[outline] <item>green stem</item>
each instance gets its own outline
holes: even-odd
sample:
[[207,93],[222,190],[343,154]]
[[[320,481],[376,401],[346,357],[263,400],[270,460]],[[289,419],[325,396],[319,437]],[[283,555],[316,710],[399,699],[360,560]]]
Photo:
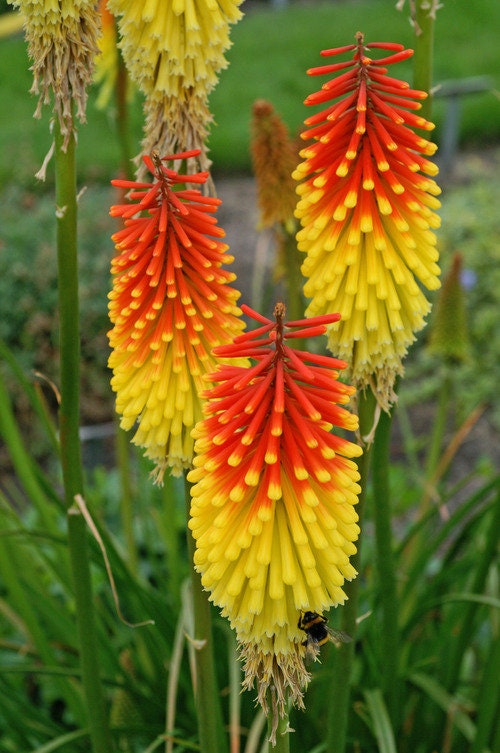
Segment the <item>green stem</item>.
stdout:
[[[214,654],[210,604],[202,586],[200,576],[193,567],[195,548],[195,542],[189,530],[187,535],[189,559],[191,566],[191,579],[194,620],[194,631],[193,640],[202,646],[195,651],[197,684],[196,697],[196,702],[200,748],[203,753],[227,753],[227,738],[224,731],[219,689],[217,681]],[[185,493],[187,512],[189,519],[190,501],[190,485],[185,476]]]
[[438,397],[437,408],[433,424],[433,429],[429,444],[429,449],[427,454],[425,475],[426,487],[420,506],[419,517],[425,515],[429,508],[430,490],[429,485],[433,484],[435,472],[442,454],[443,448],[443,443],[450,404],[452,397],[452,392],[453,382],[448,369],[441,380]]
[[80,660],[90,736],[93,753],[110,753],[112,749],[107,717],[99,673],[99,657],[94,618],[94,609],[90,574],[86,524],[79,510],[74,505],[68,512],[68,540],[74,584],[77,626],[80,646]]
[[[327,722],[327,732],[326,749],[331,753],[345,753],[349,714],[351,706],[351,682],[354,659],[360,584],[360,578],[358,577],[343,587],[348,599],[341,612],[341,629],[351,637],[353,641],[341,645],[334,653],[331,693],[332,702],[329,706],[330,711]],[[359,396],[359,417],[361,438],[371,433],[374,420],[376,403],[371,390]],[[360,477],[361,493],[359,497],[358,508],[359,524],[362,529],[363,514],[371,459],[371,450],[368,446],[358,462]],[[356,553],[351,559],[352,564],[359,573],[361,561],[361,538],[359,539]]]
[[414,22],[415,28],[414,59],[414,88],[427,92],[429,96],[423,103],[419,114],[429,120],[432,108],[432,98],[431,93],[433,77],[433,58],[434,38],[435,14],[437,10],[437,0],[416,0]]
[[65,501],[68,512],[68,543],[75,593],[76,620],[78,629],[83,686],[87,709],[89,728],[93,753],[110,753],[111,743],[105,715],[102,688],[99,675],[97,644],[95,632],[86,526],[82,516],[74,504],[75,497],[83,493],[83,473],[79,432],[79,398],[80,364],[77,247],[77,212],[75,146],[74,137],[70,138],[67,147],[63,150],[63,137],[56,123],[55,145],[57,240],[60,335],[60,402],[59,419],[61,458]]
[[62,467],[66,506],[70,509],[76,494],[82,494],[83,476],[79,430],[80,380],[80,347],[78,281],[76,171],[74,138],[70,138],[67,148],[63,151],[63,138],[56,126],[56,147],[55,151],[56,171],[56,199],[59,309],[60,389],[59,426]]
[[398,603],[392,529],[392,521],[389,483],[390,449],[390,440],[392,416],[382,411],[375,435],[372,464],[373,502],[373,513],[375,528],[376,565],[378,577],[378,595],[381,608],[381,654],[383,658],[383,674],[381,678],[381,686],[387,697],[387,707],[394,726],[397,718],[398,694],[397,682],[399,645],[398,622]]
[[[171,512],[161,517],[161,530],[165,545],[167,556],[167,564],[170,589],[169,587],[170,595],[173,604],[180,608],[181,584],[185,574],[184,565],[184,554],[181,550],[180,544],[181,538],[176,513],[176,506],[175,501],[178,496],[177,490],[174,484],[174,478],[170,475],[166,475],[163,486],[161,490],[163,505],[163,510]],[[183,528],[186,525],[184,520]]]
[[284,716],[279,718],[276,733],[276,738],[274,742],[270,742],[272,731],[274,715],[271,707],[267,719],[267,739],[269,740],[268,747],[269,753],[290,753],[290,735],[289,716],[287,712],[285,712]]

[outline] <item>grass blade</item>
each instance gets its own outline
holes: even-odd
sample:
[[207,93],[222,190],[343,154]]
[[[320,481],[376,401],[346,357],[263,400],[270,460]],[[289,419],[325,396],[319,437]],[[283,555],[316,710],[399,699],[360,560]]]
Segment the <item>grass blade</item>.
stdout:
[[364,691],[364,696],[366,701],[372,726],[372,731],[377,741],[379,753],[397,753],[394,734],[382,693],[381,689],[377,688]]

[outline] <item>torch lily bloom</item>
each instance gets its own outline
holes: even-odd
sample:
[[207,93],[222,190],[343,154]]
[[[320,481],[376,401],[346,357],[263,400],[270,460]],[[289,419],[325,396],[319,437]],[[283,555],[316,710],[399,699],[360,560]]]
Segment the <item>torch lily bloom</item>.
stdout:
[[291,175],[297,163],[298,144],[290,138],[286,124],[274,110],[271,104],[264,100],[257,100],[253,106],[251,146],[253,169],[256,180],[258,205],[260,212],[260,227],[272,227],[280,223],[289,232],[295,231],[296,223],[294,213],[296,202],[295,183]]
[[92,79],[93,62],[98,50],[97,41],[100,29],[98,12],[94,0],[67,0],[62,9],[60,3],[55,3],[51,0],[12,0],[13,5],[19,7],[25,18],[25,34],[28,45],[28,53],[33,62],[33,83],[31,91],[39,96],[35,117],[40,117],[42,106],[50,101],[52,89],[54,100],[54,111],[58,119],[66,148],[73,129],[72,103],[75,103],[77,115],[81,122],[85,122],[85,112],[87,97],[86,90]]
[[[306,315],[321,315],[333,310],[341,312],[341,321],[329,329],[329,348],[350,363],[351,378],[358,387],[372,386],[381,406],[387,410],[394,400],[393,386],[397,375],[402,373],[402,360],[430,308],[419,284],[431,290],[439,287],[435,229],[440,225],[435,211],[440,205],[436,196],[441,192],[432,177],[438,173],[436,165],[427,158],[435,152],[435,145],[411,129],[432,130],[433,124],[416,114],[426,93],[410,89],[407,83],[387,75],[388,66],[408,58],[413,52],[393,43],[364,43],[362,34],[358,34],[356,44],[323,51],[323,56],[334,56],[353,51],[352,59],[311,69],[309,75],[340,74],[306,99],[306,105],[329,105],[305,121],[309,128],[301,136],[314,142],[300,152],[304,159],[293,175],[302,183],[296,188],[301,198],[295,211],[303,227],[297,234],[298,248],[307,254],[301,270],[307,279],[304,291],[310,302]],[[377,50],[386,51],[386,56],[376,59],[370,55]]]
[[195,148],[201,149],[201,165],[207,164],[203,150],[203,145],[207,135],[207,126],[212,119],[208,106],[208,95],[217,83],[219,72],[228,65],[223,53],[230,47],[229,26],[241,18],[242,14],[238,7],[243,0],[173,0],[167,3],[162,0],[134,3],[127,0],[109,0],[108,7],[118,19],[121,36],[120,48],[131,78],[146,97],[144,107],[146,119],[143,151],[148,154],[154,147],[163,153]]
[[123,218],[123,228],[113,235],[117,253],[112,262],[113,289],[110,295],[109,313],[113,328],[108,335],[112,351],[108,364],[113,370],[112,387],[117,392],[116,409],[122,415],[121,426],[127,430],[138,424],[133,441],[146,449],[146,455],[156,463],[158,481],[168,465],[176,475],[191,464],[193,451],[192,428],[201,417],[200,392],[207,386],[202,377],[218,363],[212,355],[213,346],[228,342],[245,327],[235,303],[240,293],[228,285],[236,276],[221,268],[222,263],[231,263],[233,258],[225,253],[229,247],[220,240],[225,235],[213,215],[221,201],[216,198],[202,195],[198,189],[173,190],[176,183],[204,184],[208,173],[182,175],[166,166],[165,161],[196,158],[197,152],[187,152],[161,158],[157,154],[142,159],[154,177],[153,183],[122,180],[111,181],[118,188],[130,189],[130,203],[111,206],[110,215]]
[[358,469],[352,458],[361,455],[361,448],[347,439],[331,433],[333,427],[355,431],[358,418],[345,408],[355,389],[337,380],[346,363],[337,359],[292,348],[293,339],[326,333],[326,326],[338,320],[338,314],[285,323],[285,306],[277,303],[274,322],[243,305],[241,310],[260,323],[257,329],[237,336],[232,344],[215,348],[215,353],[222,358],[250,358],[256,362],[252,367],[223,364],[209,378],[215,384],[205,392],[204,419],[194,428],[195,448],[194,468],[187,477],[193,483],[190,525],[196,542],[195,565],[212,600],[235,629],[245,663],[245,686],[250,688],[257,679],[259,700],[266,709],[266,690],[270,688],[282,712],[288,694],[299,706],[308,677],[303,661],[306,635],[299,625],[302,612],[322,612],[344,602],[343,582],[357,575],[348,558],[356,551],[355,542],[359,534],[355,507],[360,489]]

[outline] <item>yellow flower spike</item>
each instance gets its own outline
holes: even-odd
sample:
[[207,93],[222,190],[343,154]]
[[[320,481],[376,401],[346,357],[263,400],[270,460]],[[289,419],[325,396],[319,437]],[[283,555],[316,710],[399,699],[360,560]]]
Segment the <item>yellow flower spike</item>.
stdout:
[[[381,405],[387,411],[395,398],[393,388],[396,376],[402,373],[402,360],[417,331],[423,327],[430,307],[418,283],[431,290],[439,287],[435,230],[439,225],[439,218],[434,212],[440,205],[436,197],[441,190],[429,176],[437,175],[437,166],[425,158],[434,154],[436,146],[411,129],[432,130],[433,124],[415,114],[426,94],[409,88],[405,82],[387,76],[388,66],[408,58],[413,52],[393,43],[366,44],[359,33],[355,44],[322,52],[326,57],[352,51],[352,62],[317,67],[307,71],[311,75],[341,73],[305,100],[307,105],[327,104],[327,108],[304,121],[309,128],[301,136],[314,142],[300,152],[304,160],[294,172],[299,200],[295,211],[303,227],[297,234],[298,249],[307,255],[301,269],[307,280],[303,290],[310,301],[307,316],[316,316],[339,310],[342,320],[329,328],[329,348],[349,363],[352,382],[361,388],[371,384]],[[387,51],[386,57],[375,59],[367,53],[379,49]]]
[[193,486],[190,525],[196,544],[195,565],[212,600],[235,629],[245,663],[245,688],[257,683],[259,701],[266,710],[268,689],[279,712],[283,714],[287,697],[300,706],[309,675],[304,666],[307,636],[299,624],[302,612],[322,612],[345,600],[342,584],[357,575],[349,563],[359,531],[355,509],[359,492],[359,473],[353,459],[362,453],[357,445],[331,433],[333,426],[355,431],[358,418],[343,408],[355,390],[337,379],[346,364],[333,358],[291,349],[289,343],[298,338],[321,334],[339,318],[337,314],[285,323],[283,304],[276,304],[274,323],[244,305],[241,309],[260,324],[256,330],[237,336],[232,344],[215,348],[215,354],[226,359],[251,357],[257,363],[250,368],[222,365],[209,379],[215,384],[205,392],[204,419],[195,427],[195,468],[187,476]]
[[156,154],[143,160],[155,179],[153,183],[116,180],[113,185],[129,190],[130,203],[112,206],[110,215],[123,218],[123,227],[113,235],[118,255],[112,261],[113,289],[110,295],[109,312],[113,327],[109,334],[112,352],[108,363],[113,370],[112,386],[117,394],[116,405],[124,429],[136,428],[134,443],[145,448],[145,455],[156,464],[156,478],[160,481],[167,466],[177,475],[192,463],[194,440],[190,432],[201,416],[201,393],[206,387],[205,374],[215,368],[217,361],[212,355],[213,347],[227,342],[244,327],[236,301],[240,293],[226,284],[235,277],[222,269],[222,264],[233,258],[225,255],[227,247],[220,239],[225,235],[212,216],[220,203],[218,199],[202,195],[199,190],[191,188],[173,190],[176,183],[203,184],[208,176],[207,172],[183,176],[163,164],[171,160],[189,159],[198,155],[188,152],[160,159]]
[[31,91],[39,96],[35,117],[40,117],[42,106],[50,102],[52,90],[54,101],[53,110],[59,122],[61,133],[64,137],[63,147],[66,148],[74,131],[72,107],[73,102],[80,122],[85,122],[85,111],[87,99],[87,87],[92,79],[94,59],[99,50],[97,44],[100,31],[99,14],[94,0],[67,0],[64,5],[50,0],[12,0],[12,4],[20,9],[25,19],[24,26],[29,55],[32,60],[33,82]]
[[134,3],[127,0],[109,0],[108,7],[117,18],[121,36],[120,47],[131,78],[145,96],[144,110],[146,119],[143,152],[148,154],[154,147],[162,153],[173,153],[180,150],[201,149],[198,161],[205,169],[209,164],[203,146],[208,133],[207,128],[213,119],[208,107],[208,96],[218,81],[218,73],[228,65],[223,53],[230,47],[229,26],[238,21],[242,14],[238,7],[243,0],[150,0],[144,3]]

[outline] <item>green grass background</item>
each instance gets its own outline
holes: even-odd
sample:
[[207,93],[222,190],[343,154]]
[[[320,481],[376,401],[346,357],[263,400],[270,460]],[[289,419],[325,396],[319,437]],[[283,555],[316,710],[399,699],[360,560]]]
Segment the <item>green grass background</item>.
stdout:
[[[215,121],[209,142],[215,171],[246,171],[250,170],[249,127],[252,103],[259,98],[269,99],[293,132],[300,130],[303,121],[310,113],[302,103],[307,94],[321,86],[323,77],[307,77],[306,69],[321,64],[320,50],[350,43],[358,30],[364,31],[366,41],[398,41],[410,47],[414,42],[407,1],[402,11],[396,10],[394,0],[292,1],[284,9],[274,10],[269,3],[247,0],[243,4],[244,18],[232,28],[231,37],[233,44],[227,55],[229,65],[221,74],[219,83],[210,98]],[[469,95],[462,100],[460,124],[461,144],[480,146],[500,139],[500,57],[498,39],[500,24],[500,3],[495,0],[446,0],[438,11],[435,35],[435,85],[445,80],[487,75],[492,89],[482,94]],[[29,180],[40,164],[50,144],[47,111],[41,124],[32,119],[36,99],[29,95],[31,76],[23,38],[19,36],[0,41],[0,180]],[[95,92],[91,92],[88,110],[88,124],[80,127],[79,171],[87,179],[107,179],[115,173],[119,162],[113,111],[100,112],[95,109]],[[142,120],[140,96],[131,107],[131,124],[134,148],[139,152]],[[444,102],[436,97],[434,116],[437,126],[436,137],[438,142],[445,108]],[[395,67],[393,74],[412,82],[412,65],[410,61]]]

